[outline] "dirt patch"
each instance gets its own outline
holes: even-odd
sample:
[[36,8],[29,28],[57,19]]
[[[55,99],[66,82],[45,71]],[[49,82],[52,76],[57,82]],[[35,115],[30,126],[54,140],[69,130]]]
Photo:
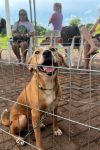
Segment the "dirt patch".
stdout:
[[[59,77],[62,89],[62,100],[60,101],[59,108],[59,116],[62,118],[58,118],[59,122],[59,125],[63,132],[63,135],[60,137],[54,137],[52,131],[52,117],[49,115],[44,121],[46,125],[47,123],[46,129],[42,130],[42,134],[44,145],[46,150],[80,150],[99,150],[100,148],[100,131],[97,129],[100,129],[100,104],[99,106],[100,100],[100,74],[93,73],[91,77],[91,83],[90,80],[90,75],[86,73],[87,74],[82,74],[78,71],[72,71],[70,75],[70,71],[66,70],[67,71],[60,71],[63,73],[60,73]],[[13,102],[10,101],[16,101],[17,98],[19,94],[25,86],[26,85],[27,85],[30,80],[32,76],[28,70],[22,66],[22,67],[17,66],[13,64],[11,65],[6,64],[8,63],[0,63],[0,112],[2,112],[5,108],[9,108],[12,106]],[[16,146],[14,141],[12,137],[5,133],[1,130],[0,133],[0,150],[24,150],[33,150],[31,146],[27,145],[25,147],[19,148]],[[25,140],[33,145],[35,145],[34,137],[32,133],[32,135]],[[6,128],[1,125],[0,128],[8,132],[10,128]],[[90,128],[86,125],[92,126],[94,128]],[[70,118],[70,123],[69,121]]]

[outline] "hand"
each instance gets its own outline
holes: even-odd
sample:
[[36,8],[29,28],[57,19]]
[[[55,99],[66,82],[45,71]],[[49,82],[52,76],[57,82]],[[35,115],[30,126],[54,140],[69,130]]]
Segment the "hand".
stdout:
[[20,34],[21,37],[24,37],[25,34]]
[[23,37],[29,37],[29,36],[28,32],[27,34],[23,34]]
[[29,35],[27,34],[21,34],[21,37],[29,37]]
[[15,33],[14,36],[18,37],[22,36],[18,33]]
[[26,37],[29,37],[29,34],[27,32]]

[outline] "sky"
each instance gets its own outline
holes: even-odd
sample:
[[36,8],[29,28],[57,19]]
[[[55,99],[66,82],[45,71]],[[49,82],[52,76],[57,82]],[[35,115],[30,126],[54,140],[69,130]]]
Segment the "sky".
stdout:
[[[59,2],[62,3],[63,22],[63,25],[68,25],[70,19],[74,18],[76,17],[81,19],[81,23],[85,24],[88,23],[94,23],[97,19],[100,14],[99,15],[98,9],[98,5],[100,5],[100,0],[36,0],[36,10],[37,20],[38,24],[45,26],[46,28],[50,28],[48,26],[48,21],[50,17],[53,12],[53,5],[55,2]],[[27,10],[29,18],[30,18],[29,11],[29,0],[9,0],[10,10],[10,14],[11,24],[18,20],[18,11],[23,8]],[[0,0],[0,16],[5,18],[5,0]],[[33,13],[32,13],[33,15],[35,14]],[[32,1],[33,3],[33,0]]]

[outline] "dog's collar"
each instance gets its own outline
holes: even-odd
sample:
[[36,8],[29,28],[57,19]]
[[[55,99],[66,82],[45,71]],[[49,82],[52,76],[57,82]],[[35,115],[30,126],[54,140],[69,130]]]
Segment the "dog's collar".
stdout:
[[48,89],[43,88],[38,82],[37,85],[38,83],[38,88],[41,90],[46,91],[50,91],[54,90],[54,88]]
[[39,84],[36,78],[36,83],[38,88],[43,91],[53,91],[55,89],[55,85],[53,88],[49,89],[43,88],[40,84],[40,82]]

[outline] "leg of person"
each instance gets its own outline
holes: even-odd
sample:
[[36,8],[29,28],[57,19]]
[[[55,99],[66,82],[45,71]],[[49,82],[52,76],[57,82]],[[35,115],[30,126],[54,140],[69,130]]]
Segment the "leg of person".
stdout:
[[27,62],[26,61],[26,58],[28,46],[28,42],[24,41],[26,42],[21,42],[20,45],[23,57],[23,63]]
[[13,51],[17,58],[20,63],[21,61],[21,59],[19,47],[19,43],[15,42],[12,44],[12,47]]
[[93,40],[95,44],[99,49],[100,46],[100,40],[99,40],[95,38]]
[[85,41],[87,41],[90,46],[90,51],[87,53],[90,54],[99,48],[95,45],[95,44],[92,38],[92,37],[88,31],[87,28],[83,27],[81,28],[81,32]]
[[89,56],[88,53],[90,50],[90,46],[86,41],[84,44],[84,69],[88,69],[89,65],[90,58],[90,54]]

